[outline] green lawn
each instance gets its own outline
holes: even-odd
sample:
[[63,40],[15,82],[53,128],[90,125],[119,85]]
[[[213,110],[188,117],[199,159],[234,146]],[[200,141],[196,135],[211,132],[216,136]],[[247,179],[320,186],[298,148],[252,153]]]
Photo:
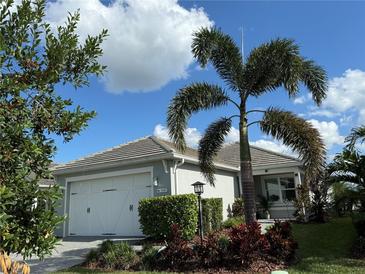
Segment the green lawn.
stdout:
[[[301,261],[289,269],[289,274],[302,273],[365,273],[365,260],[356,260],[350,258],[350,248],[356,236],[350,218],[343,218],[339,219],[335,219],[328,223],[324,224],[293,224],[294,237],[299,242],[299,254]],[[57,273],[101,273],[103,272],[90,271],[78,268],[70,269],[70,270]],[[139,274],[158,273],[156,272],[139,272]],[[127,272],[112,272],[121,274]]]
[[343,218],[339,219],[335,219],[328,223],[324,224],[297,224],[293,225],[294,238],[299,242],[299,256],[302,258],[300,262],[289,269],[289,273],[365,273],[365,261],[350,259],[350,250],[353,242],[356,236],[355,231],[352,225],[350,218]]

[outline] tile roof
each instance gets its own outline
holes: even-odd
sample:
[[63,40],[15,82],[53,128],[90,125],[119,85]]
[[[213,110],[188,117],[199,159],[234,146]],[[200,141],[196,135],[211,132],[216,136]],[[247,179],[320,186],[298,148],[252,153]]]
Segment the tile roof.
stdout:
[[[148,136],[134,141],[111,148],[65,164],[56,165],[55,170],[60,170],[95,165],[117,161],[140,159],[146,157],[164,155],[171,153],[178,153],[188,157],[198,159],[198,150],[191,148],[187,148],[184,153],[179,152],[174,143],[152,136]],[[298,159],[282,154],[277,153],[257,147],[251,146],[251,152],[253,163],[253,167],[258,167],[276,164],[295,164],[300,165],[300,161]],[[215,162],[234,167],[239,167],[239,143],[234,143],[223,147],[215,159]]]
[[[254,168],[258,168],[273,165],[301,165],[301,161],[297,158],[265,149],[255,146],[250,145],[250,149],[252,161],[252,165]],[[221,160],[222,159],[229,164],[235,166],[239,166],[240,162],[239,155],[239,143],[233,143],[225,146],[219,151],[218,156]]]
[[75,160],[64,164],[60,164],[55,167],[55,170],[74,168],[93,165],[109,162],[127,160],[159,155],[165,154],[172,151],[155,141],[155,138],[150,137],[147,137],[113,147],[106,150],[89,155],[80,159]]

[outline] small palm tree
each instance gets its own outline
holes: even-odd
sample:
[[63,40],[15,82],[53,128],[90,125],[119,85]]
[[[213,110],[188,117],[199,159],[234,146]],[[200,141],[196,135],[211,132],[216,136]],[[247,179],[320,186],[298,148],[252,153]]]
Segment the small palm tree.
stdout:
[[337,154],[334,159],[333,162],[328,165],[328,171],[334,182],[339,181],[347,182],[352,183],[364,189],[365,189],[365,155],[360,155],[357,151],[346,149],[344,149],[341,153]]
[[347,147],[351,150],[353,150],[357,141],[359,141],[364,144],[365,140],[365,125],[355,128],[352,129],[351,134],[344,140],[348,143]]
[[[238,97],[237,102],[220,86],[204,82],[191,84],[179,90],[169,106],[167,122],[170,136],[180,150],[184,151],[186,147],[184,135],[188,120],[193,113],[225,105],[231,102],[237,109],[237,113],[230,116],[221,118],[210,125],[199,143],[199,159],[201,171],[209,182],[214,185],[214,178],[215,168],[213,162],[215,156],[222,146],[225,138],[231,128],[233,118],[239,118],[240,160],[241,182],[243,191],[245,218],[248,223],[256,220],[256,212],[254,184],[249,144],[248,129],[251,125],[259,123],[263,132],[281,140],[284,144],[289,146],[301,156],[304,164],[307,180],[315,177],[322,169],[325,158],[325,149],[318,131],[308,122],[290,112],[271,107],[264,111],[247,109],[247,102],[248,98],[259,96],[283,86],[291,98],[298,93],[300,83],[304,84],[312,94],[313,100],[319,105],[325,97],[327,88],[327,79],[325,71],[313,62],[300,56],[298,47],[292,40],[284,39],[276,39],[253,50],[244,63],[239,49],[228,35],[223,34],[220,30],[203,28],[193,35],[192,51],[199,64],[204,68],[210,61],[231,92]],[[249,114],[259,112],[264,115],[260,121],[249,122]]]

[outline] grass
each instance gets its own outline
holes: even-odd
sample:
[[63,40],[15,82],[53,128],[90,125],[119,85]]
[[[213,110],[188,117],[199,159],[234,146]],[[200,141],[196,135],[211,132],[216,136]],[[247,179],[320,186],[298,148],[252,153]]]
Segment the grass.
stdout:
[[[307,273],[365,273],[365,260],[350,259],[350,250],[356,234],[350,218],[341,218],[332,220],[327,224],[293,224],[293,230],[294,236],[299,245],[299,254],[301,261],[288,269],[290,274]],[[70,274],[83,273],[105,273],[105,272],[86,270],[82,268],[71,268],[58,273]],[[143,274],[157,273],[161,274],[167,272],[137,272]],[[131,272],[112,272],[121,274]]]
[[299,254],[301,261],[289,269],[289,273],[360,273],[365,273],[365,261],[359,260],[351,259],[350,249],[355,238],[356,234],[350,218],[341,218],[332,220],[328,223],[322,224],[293,224],[293,230],[294,236],[299,245]]

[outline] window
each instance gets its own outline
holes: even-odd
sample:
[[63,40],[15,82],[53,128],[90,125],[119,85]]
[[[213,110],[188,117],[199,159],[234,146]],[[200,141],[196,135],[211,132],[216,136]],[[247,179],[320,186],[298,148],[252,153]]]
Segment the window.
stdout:
[[295,186],[294,176],[284,175],[282,176],[276,176],[264,177],[263,180],[267,197],[273,202],[283,203],[288,202],[293,202],[296,197],[296,193]]
[[267,195],[270,201],[275,202],[280,200],[280,191],[278,187],[278,185],[277,178],[267,178],[269,179],[265,179],[265,184]]
[[294,200],[296,196],[294,178],[292,177],[281,177],[279,178],[280,182],[280,187],[282,196],[282,200],[283,202],[288,201],[294,201]]

